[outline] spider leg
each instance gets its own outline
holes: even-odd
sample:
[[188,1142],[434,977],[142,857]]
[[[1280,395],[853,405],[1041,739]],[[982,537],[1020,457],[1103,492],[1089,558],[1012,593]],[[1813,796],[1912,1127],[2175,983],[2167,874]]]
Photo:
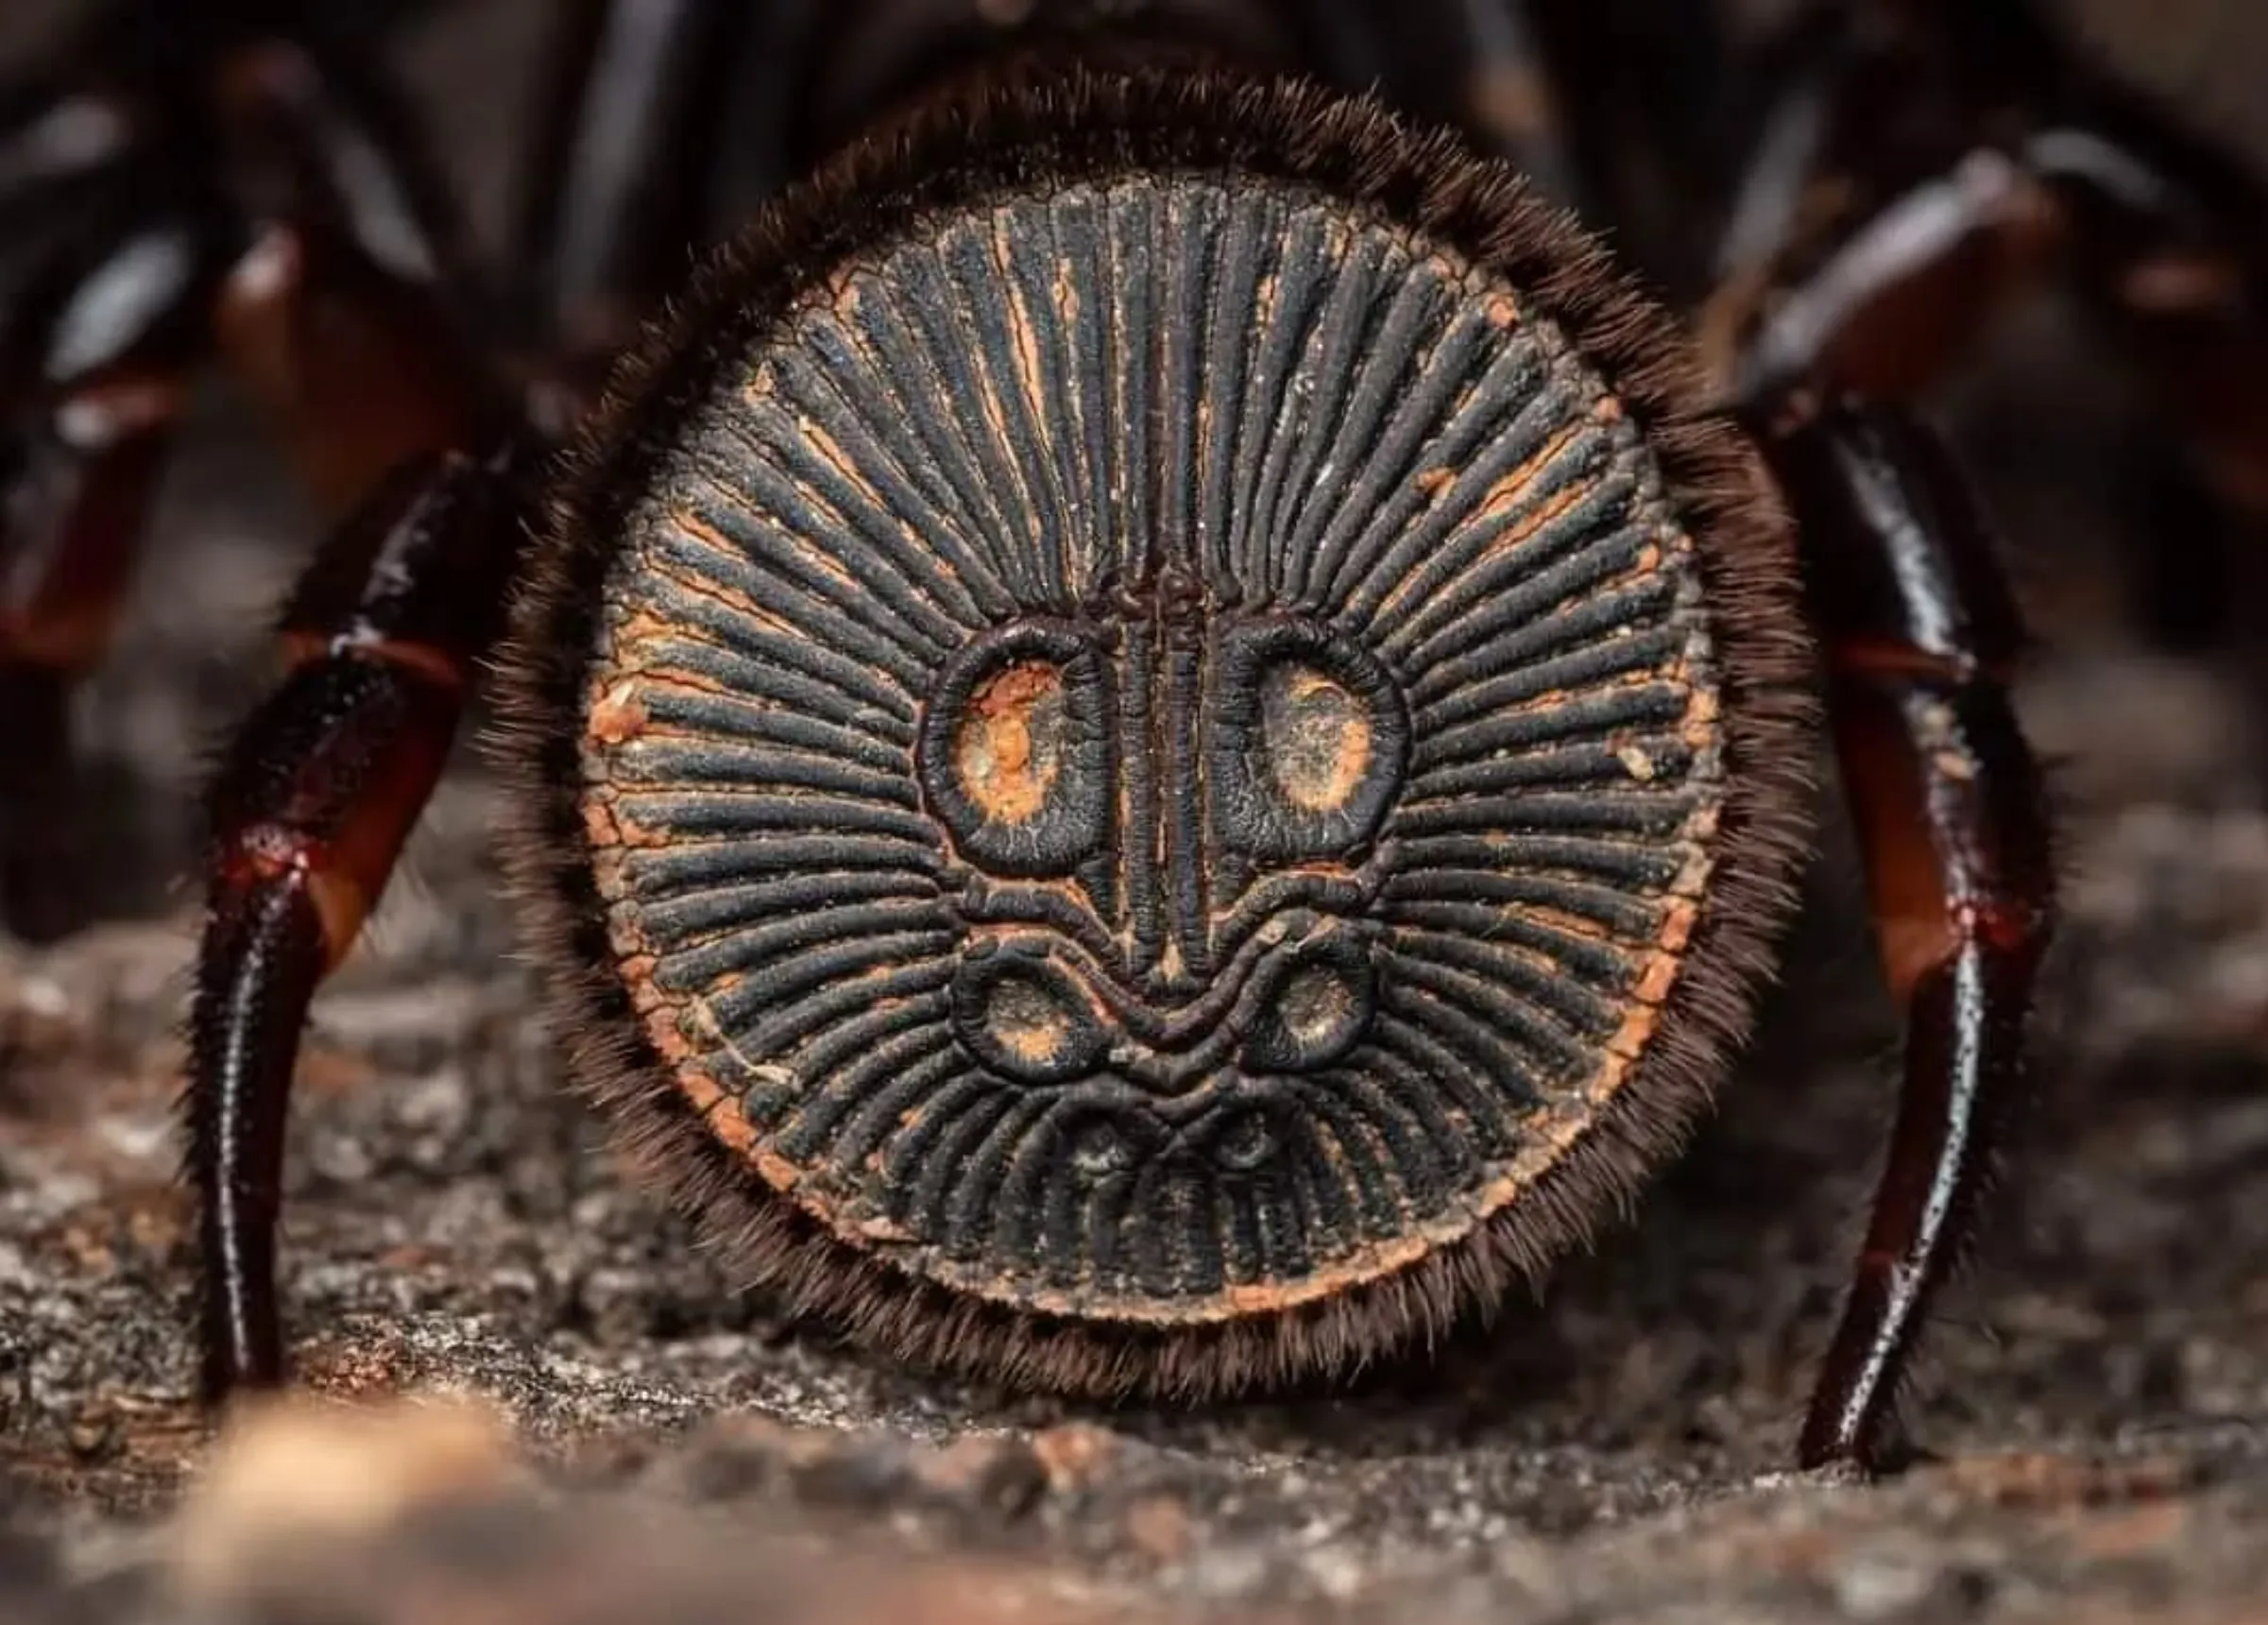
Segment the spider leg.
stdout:
[[[2222,495],[2254,513],[2268,508],[2268,193],[2234,160],[2181,130],[2161,110],[2080,63],[2020,0],[1972,9],[1878,0],[1872,9],[1914,22],[1954,85],[1915,88],[1832,34],[1790,84],[1751,163],[1748,189],[1722,254],[1723,283],[1701,323],[1710,358],[1734,400],[1755,403],[1807,382],[1879,398],[1914,396],[1948,373],[1975,334],[2009,300],[2061,274],[2184,428]],[[1862,130],[1888,126],[1894,153],[1869,174],[1845,171]]]
[[2023,635],[1984,518],[1945,449],[1918,420],[1897,408],[1802,396],[1754,425],[1800,525],[1807,595],[1826,649],[1833,735],[1867,866],[1884,969],[1907,1016],[1904,1076],[1896,1125],[1844,1316],[1819,1377],[1799,1450],[1806,1467],[1844,1461],[1873,1471],[1897,1450],[1895,1402],[1932,1301],[1976,1226],[1995,1154],[2017,1103],[2035,972],[2051,931],[2055,898],[2051,837],[2038,772],[2009,701],[2006,676]]
[[680,284],[708,232],[708,209],[718,129],[731,110],[732,97],[720,78],[739,67],[741,40],[757,9],[731,0],[574,0],[554,36],[545,108],[526,172],[534,182],[522,203],[514,259],[528,282],[526,303],[539,323],[536,338],[565,352],[571,388],[587,394],[644,317]]
[[1799,279],[1780,281],[1782,267],[1767,264],[1728,282],[1701,321],[1705,354],[1730,397],[1743,404],[1766,401],[1810,380],[1878,399],[1909,399],[1937,380],[2010,296],[2031,287],[2055,261],[2063,231],[2059,212],[2040,179],[2013,157],[1982,147],[1944,171],[1896,195]]
[[[77,678],[98,662],[126,592],[178,415],[218,334],[242,373],[274,402],[317,490],[341,512],[389,469],[417,452],[473,441],[484,430],[456,406],[478,396],[474,384],[444,365],[460,348],[440,340],[424,283],[441,283],[457,263],[450,220],[378,92],[331,68],[314,44],[252,28],[251,9],[189,12],[128,5],[67,54],[45,79],[77,89],[25,94],[0,134],[0,204],[22,225],[55,215],[68,222],[0,331],[0,404],[9,426],[0,449],[0,697],[10,722],[0,753],[0,909],[20,934],[50,938],[74,925],[68,864],[56,862],[70,829],[68,706]],[[332,57],[345,55],[345,36],[328,35]]]
[[2025,144],[2028,165],[2052,189],[2067,222],[2070,269],[2087,309],[2124,359],[2152,385],[2160,405],[2178,422],[2219,494],[2254,515],[2268,515],[2268,195],[2185,151],[2173,133],[2132,115],[2122,127],[2109,121],[2043,128]]
[[349,83],[359,122],[383,128],[398,150],[408,125],[381,84],[352,69],[383,35],[423,11],[429,0],[385,0],[373,16],[374,0],[327,0],[319,9],[302,0],[208,0],[190,8],[166,0],[110,0],[66,31],[65,39],[22,77],[0,88],[0,220],[14,224],[20,213],[116,167],[131,154],[181,133],[166,127],[195,108],[207,90],[203,75],[223,42],[263,38],[285,30],[320,35],[333,81]]
[[57,83],[43,75],[0,93],[0,220],[15,226],[28,212],[43,209],[67,188],[84,185],[118,164],[128,153],[137,134],[135,110],[112,86]]
[[535,452],[516,396],[471,335],[476,298],[457,272],[445,220],[421,205],[412,155],[336,92],[319,55],[287,40],[254,40],[225,64],[220,129],[252,239],[219,295],[215,322],[226,360],[273,409],[316,494],[340,520],[296,590],[281,623],[287,675],[234,738],[208,795],[207,905],[190,1021],[187,1170],[200,1205],[202,1387],[209,1399],[281,1380],[282,1365],[274,1259],[282,1144],[294,1064],[315,987],[350,949],[441,774],[481,659],[497,634],[526,515],[521,471]]
[[[2218,658],[2243,693],[2268,694],[2268,613],[2261,605],[2268,575],[2268,200],[2252,179],[2168,129],[2154,110],[2128,103],[2105,107],[2092,120],[2039,131],[2029,143],[2034,167],[2049,180],[2070,223],[2067,268],[2081,312],[2157,406],[2161,427],[2136,441],[2144,512],[2120,530],[2119,556],[2150,632],[2162,643]],[[2268,716],[2258,704],[2248,708],[2256,751],[2268,744]]]
[[292,664],[286,678],[237,733],[210,794],[209,898],[190,1024],[188,1169],[200,1204],[202,1389],[209,1401],[281,1380],[283,1365],[274,1263],[284,1126],[299,1039],[316,985],[349,952],[442,771],[479,661],[498,635],[523,525],[520,441],[480,461],[451,452],[416,458],[384,480],[322,549],[291,600],[281,629]]
[[223,355],[232,370],[266,406],[311,488],[332,515],[349,513],[392,470],[421,453],[485,443],[503,421],[503,392],[469,356],[461,328],[435,300],[430,288],[389,271],[315,217],[270,220],[228,279],[217,312]]
[[220,131],[229,178],[247,219],[249,245],[221,293],[214,317],[224,360],[269,411],[312,490],[334,519],[355,508],[378,482],[413,456],[491,442],[515,420],[508,392],[470,336],[488,310],[440,182],[376,87],[345,74],[317,42],[256,37],[225,56],[217,68]]
[[101,660],[130,582],[151,505],[190,386],[208,351],[210,304],[234,249],[233,225],[210,193],[171,169],[146,166],[50,249],[0,332],[6,429],[0,436],[0,900],[9,929],[29,940],[51,940],[73,928],[70,700],[78,681]]
[[[2268,193],[2242,162],[2183,129],[2165,110],[2083,63],[2018,0],[1979,9],[1877,4],[1901,13],[1934,77],[1900,77],[1833,32],[1790,83],[1726,243],[1726,279],[1701,322],[1706,357],[1733,401],[1758,402],[1804,381],[1877,399],[1912,397],[1950,372],[1974,335],[2015,299],[2055,278],[2072,292],[2096,335],[2153,398],[2161,417],[2136,439],[2158,442],[2135,476],[2147,484],[2145,522],[2119,528],[2118,555],[2144,624],[2164,643],[2209,641],[2248,691],[2268,689],[2268,621],[2258,607],[2268,556]],[[1850,168],[1866,130],[1883,131],[1875,174]]]
[[[1595,0],[1584,6],[1521,0],[1535,52],[1557,94],[1552,97],[1571,165],[1585,182],[1577,202],[1584,217],[1611,226],[1621,258],[1655,277],[1678,299],[1691,298],[1707,286],[1711,247],[1695,229],[1709,218],[1731,178],[1731,114],[1740,94],[1740,62],[1713,0]],[[1467,0],[1509,12],[1509,0]]]
[[1380,84],[1390,85],[1394,102],[1455,125],[1478,149],[1512,163],[1552,199],[1596,218],[1587,179],[1571,145],[1557,68],[1546,57],[1530,0],[1441,0],[1431,5],[1400,4],[1392,0],[1342,0],[1307,9],[1304,18],[1315,36],[1307,44],[1320,69],[1333,81],[1357,91]]

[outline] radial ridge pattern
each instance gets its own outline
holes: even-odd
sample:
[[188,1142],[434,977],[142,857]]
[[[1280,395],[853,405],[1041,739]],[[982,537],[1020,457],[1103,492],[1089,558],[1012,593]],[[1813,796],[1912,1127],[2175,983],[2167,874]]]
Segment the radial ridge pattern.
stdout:
[[1424,239],[1298,186],[1180,175],[1055,186],[976,203],[842,266],[732,365],[630,515],[588,683],[582,795],[617,966],[678,1087],[755,1179],[843,1243],[941,1286],[1020,1309],[1124,1323],[1210,1323],[1285,1309],[1410,1266],[1510,1205],[1598,1114],[1648,1046],[1708,885],[1724,788],[1718,696],[1695,549],[1620,399],[1520,291]]

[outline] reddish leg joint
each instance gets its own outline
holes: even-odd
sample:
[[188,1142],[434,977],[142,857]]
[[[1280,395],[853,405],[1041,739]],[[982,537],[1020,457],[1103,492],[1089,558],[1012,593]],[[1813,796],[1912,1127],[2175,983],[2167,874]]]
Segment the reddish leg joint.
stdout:
[[1983,518],[1940,445],[1909,416],[1880,407],[1798,407],[1761,429],[1802,528],[1807,591],[1827,648],[1830,701],[1838,758],[1866,859],[1884,970],[1908,1017],[1904,1079],[1893,1138],[1850,1298],[1821,1374],[1799,1447],[1804,1465],[1846,1462],[1874,1470],[1897,1451],[1896,1399],[1931,1301],[1967,1245],[2019,1093],[2023,1037],[2036,969],[2050,931],[2054,898],[2049,830],[2038,775],[2004,686],[2022,632]]

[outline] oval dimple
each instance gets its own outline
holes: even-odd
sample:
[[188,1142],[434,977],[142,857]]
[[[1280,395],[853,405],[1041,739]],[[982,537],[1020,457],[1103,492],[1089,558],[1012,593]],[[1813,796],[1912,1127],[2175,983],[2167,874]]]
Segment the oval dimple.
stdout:
[[1323,672],[1296,660],[1272,666],[1262,677],[1262,727],[1276,785],[1288,801],[1308,814],[1343,812],[1370,772],[1373,751],[1373,732],[1361,699]]
[[964,956],[953,982],[953,1021],[967,1055],[1004,1081],[1033,1086],[1065,1085],[1096,1071],[1111,1044],[1111,1023],[1081,977],[1043,951],[1033,951],[1024,944]]
[[971,641],[940,667],[924,701],[914,768],[929,811],[966,859],[985,873],[1023,880],[1069,875],[1105,851],[1111,837],[1113,786],[1117,768],[1109,720],[1114,702],[1110,669],[1084,632],[1058,622],[1036,617],[1014,620]]
[[954,737],[953,766],[963,793],[993,822],[1018,826],[1031,823],[1044,807],[1064,767],[1065,673],[1052,662],[1021,659],[984,680],[971,694]]
[[1320,1073],[1344,1061],[1367,1033],[1376,1014],[1375,972],[1367,950],[1359,944],[1341,938],[1308,945],[1263,972],[1261,1009],[1244,1044],[1242,1065],[1250,1072]]

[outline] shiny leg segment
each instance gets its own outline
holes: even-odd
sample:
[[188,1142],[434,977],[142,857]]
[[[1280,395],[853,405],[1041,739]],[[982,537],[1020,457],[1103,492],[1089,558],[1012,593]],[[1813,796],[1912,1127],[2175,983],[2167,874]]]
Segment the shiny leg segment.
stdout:
[[233,249],[231,224],[210,195],[172,170],[145,169],[57,245],[47,265],[32,276],[0,334],[0,920],[26,940],[49,941],[75,927],[70,782],[74,764],[68,710],[78,681],[101,660],[130,583],[156,490],[191,384],[208,351],[210,304]]
[[1830,712],[1838,761],[1866,861],[1882,964],[1906,1016],[1905,1067],[1895,1127],[1850,1296],[1819,1378],[1799,1448],[1805,1466],[1847,1462],[1868,1471],[1893,1464],[1903,1445],[1896,1432],[1898,1394],[1933,1300],[1978,1226],[1987,1182],[2021,1093],[2024,1037],[2037,967],[2052,929],[2055,896],[2050,828],[2038,773],[2004,686],[2023,634],[1987,528],[1961,476],[1931,432],[1899,410],[1804,400],[1755,424],[1801,527],[1807,595],[1826,650]]
[[[1725,280],[1703,317],[1704,351],[1728,400],[1753,404],[1798,386],[1850,391],[1871,400],[1909,399],[1951,373],[1988,321],[2022,294],[2055,280],[2071,289],[2094,332],[2142,387],[2153,436],[2174,438],[2182,453],[2137,469],[2132,505],[2141,515],[2114,533],[2127,576],[2148,594],[2136,612],[2146,635],[2226,659],[2244,693],[2268,693],[2268,615],[2258,607],[2268,569],[2268,192],[2242,163],[2180,128],[2163,110],[2073,57],[2020,0],[1976,9],[1873,0],[1903,43],[1887,63],[1833,40],[1791,84],[1768,125],[1723,255]],[[1850,131],[1883,131],[1871,149],[1852,145]]]
[[708,194],[718,159],[714,137],[731,111],[730,75],[741,66],[741,41],[759,9],[734,0],[571,0],[555,26],[546,104],[526,172],[534,184],[523,203],[515,255],[540,326],[531,338],[563,350],[572,395],[588,395],[603,380],[602,371],[662,299],[675,291],[709,237]]
[[71,189],[87,187],[119,163],[136,137],[136,112],[127,98],[112,88],[52,82],[44,76],[0,91],[0,223],[13,231]]
[[189,1172],[200,1204],[202,1388],[208,1400],[281,1381],[284,1371],[274,1265],[283,1138],[293,1072],[311,1000],[320,980],[349,952],[441,773],[480,660],[498,635],[525,519],[526,453],[516,448],[479,461],[452,453],[418,460],[382,484],[324,548],[294,594],[281,628],[290,667],[284,681],[238,732],[210,794],[209,903],[190,1021]]
[[2064,101],[2081,70],[2029,0],[1854,0],[1800,9],[1794,25],[1761,53],[1753,74],[1767,89],[1746,142],[1734,200],[1714,257],[1717,287],[1700,321],[1706,351],[1729,388],[1753,401],[1805,378],[1875,397],[1909,393],[1939,375],[2005,298],[2029,285],[2053,250],[2053,209],[2009,143]]
[[227,178],[245,221],[248,245],[221,292],[214,317],[224,360],[267,409],[307,483],[333,521],[355,509],[376,485],[413,457],[489,443],[519,420],[510,385],[491,371],[478,334],[486,303],[439,182],[377,87],[360,82],[320,44],[290,37],[252,37],[216,61],[213,100]]
[[[1788,84],[1750,160],[1744,199],[1721,253],[1722,284],[1702,323],[1710,357],[1730,398],[1753,404],[1802,385],[1880,399],[1910,397],[1946,376],[1990,316],[2010,299],[2057,277],[2074,287],[2103,333],[2183,428],[2215,488],[2245,510],[2268,514],[2268,193],[2245,167],[2066,48],[2026,0],[1961,6],[1918,0],[1869,0],[1849,9]],[[1872,23],[1872,44],[1847,37]]]

